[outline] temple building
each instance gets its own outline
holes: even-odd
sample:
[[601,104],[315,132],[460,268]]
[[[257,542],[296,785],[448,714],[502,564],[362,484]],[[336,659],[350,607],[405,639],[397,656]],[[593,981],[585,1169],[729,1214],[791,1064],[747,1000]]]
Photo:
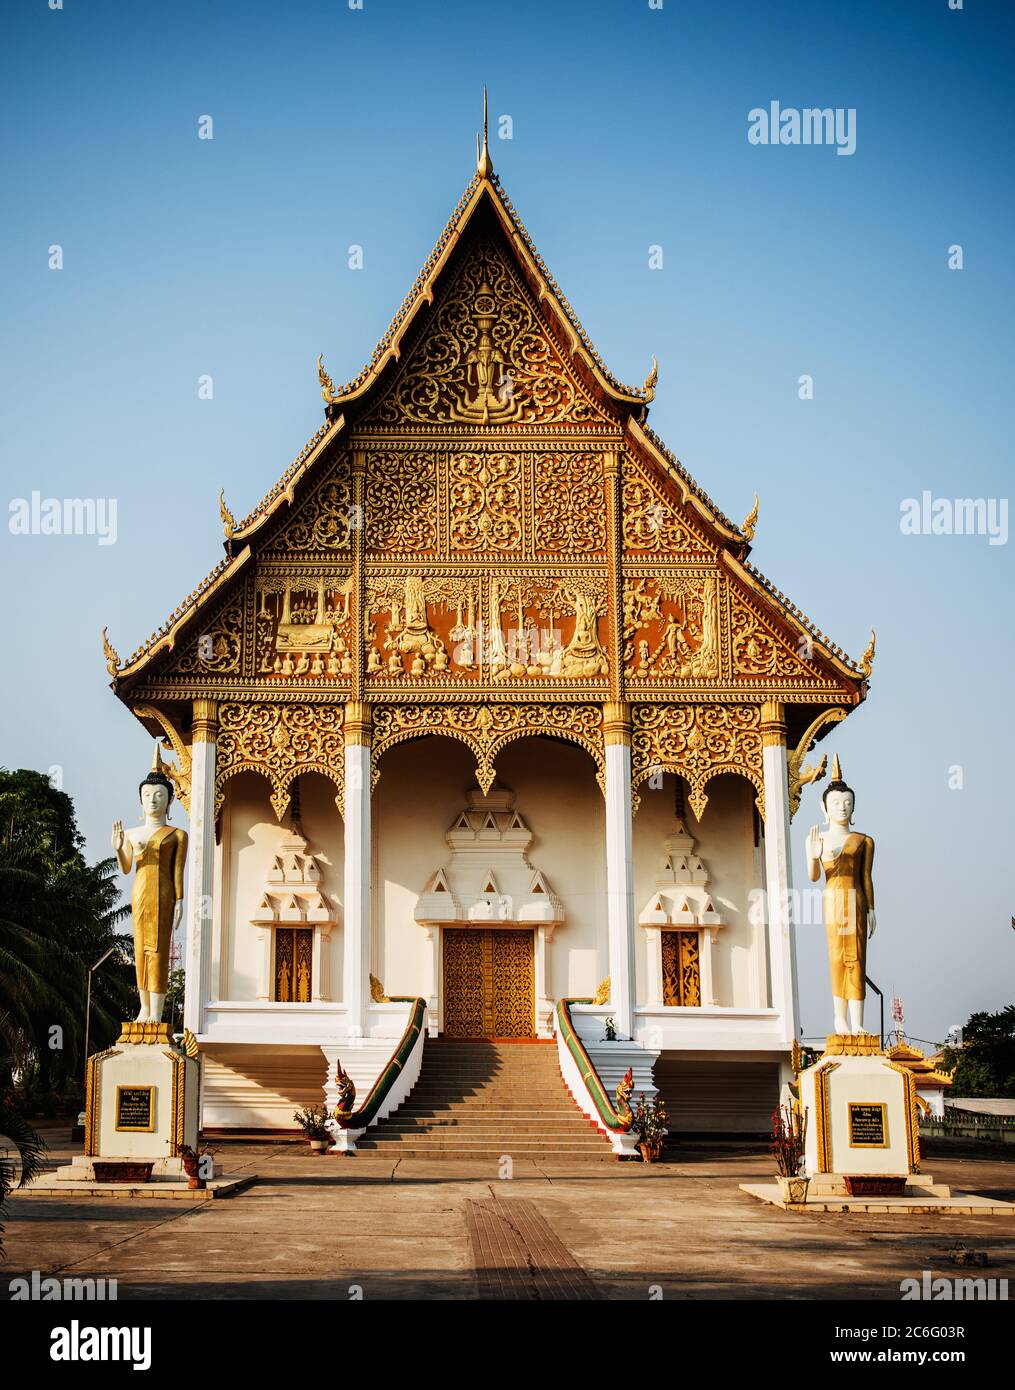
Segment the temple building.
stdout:
[[190,828],[186,916],[186,1027],[202,1060],[202,1122],[210,1132],[291,1129],[293,1107],[332,1101],[338,1061],[365,1096],[389,1062],[415,1000],[425,1001],[425,1034],[412,1075],[450,1039],[547,1040],[546,1058],[568,1017],[597,1074],[559,1066],[580,1110],[599,1081],[607,1095],[630,1065],[636,1090],[662,1091],[677,1131],[764,1130],[789,1066],[799,1018],[789,909],[791,816],[816,768],[803,765],[813,744],[865,697],[873,648],[859,665],[813,626],[749,561],[758,505],[741,526],[724,515],[648,426],[657,370],[639,388],[620,384],[593,347],[493,172],[484,138],[476,172],[366,368],[338,389],[318,359],[325,420],[269,493],[240,521],[222,500],[225,556],[148,641],[125,662],[106,644],[113,691],[168,751]]

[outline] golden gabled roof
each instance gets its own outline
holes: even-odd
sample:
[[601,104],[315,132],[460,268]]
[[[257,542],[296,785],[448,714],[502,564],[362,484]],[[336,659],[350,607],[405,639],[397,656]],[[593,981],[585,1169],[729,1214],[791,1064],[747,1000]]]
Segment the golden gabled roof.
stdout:
[[609,371],[536,249],[529,234],[495,175],[481,176],[478,172],[469,182],[431,252],[369,360],[355,378],[336,390],[322,392],[328,405],[342,407],[360,399],[369,390],[390,361],[399,361],[405,337],[423,306],[433,303],[433,286],[484,197],[488,198],[520,260],[526,265],[539,299],[549,304],[570,339],[572,351],[583,356],[602,390],[617,402],[641,407],[653,398],[652,387],[634,388],[623,384]]

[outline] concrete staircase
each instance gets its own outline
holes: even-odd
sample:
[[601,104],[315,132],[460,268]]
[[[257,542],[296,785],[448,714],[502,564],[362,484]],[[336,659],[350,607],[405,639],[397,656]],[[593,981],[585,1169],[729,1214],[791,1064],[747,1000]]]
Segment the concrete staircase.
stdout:
[[560,1075],[555,1042],[509,1042],[426,1039],[420,1076],[408,1099],[389,1118],[370,1128],[357,1143],[357,1150],[396,1158],[461,1159],[478,1158],[496,1163],[504,1154],[517,1159],[612,1160],[610,1141],[577,1109]]

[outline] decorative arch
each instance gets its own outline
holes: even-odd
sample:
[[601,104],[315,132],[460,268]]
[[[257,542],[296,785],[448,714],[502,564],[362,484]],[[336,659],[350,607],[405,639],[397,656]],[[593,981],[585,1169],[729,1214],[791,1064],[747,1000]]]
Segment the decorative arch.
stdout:
[[483,792],[488,792],[496,777],[495,760],[504,747],[521,738],[541,735],[573,742],[588,752],[595,762],[597,781],[605,795],[605,752],[602,708],[596,704],[568,705],[521,703],[513,704],[447,705],[381,705],[373,706],[372,775],[375,786],[380,774],[379,761],[386,750],[402,742],[432,734],[454,738],[468,746],[476,760],[476,779]]
[[705,788],[713,778],[727,772],[743,776],[754,785],[759,813],[765,816],[761,723],[761,710],[759,705],[689,705],[657,704],[632,706],[632,788],[634,809],[638,804],[637,788],[657,772],[669,772],[683,777],[688,786],[688,805],[700,821],[709,800]]
[[344,707],[337,705],[281,704],[225,702],[219,707],[219,729],[216,754],[215,813],[217,819],[223,803],[227,781],[241,771],[252,771],[264,776],[271,786],[271,804],[280,823],[290,802],[292,784],[305,772],[319,772],[337,787],[336,803],[342,812],[344,805]]

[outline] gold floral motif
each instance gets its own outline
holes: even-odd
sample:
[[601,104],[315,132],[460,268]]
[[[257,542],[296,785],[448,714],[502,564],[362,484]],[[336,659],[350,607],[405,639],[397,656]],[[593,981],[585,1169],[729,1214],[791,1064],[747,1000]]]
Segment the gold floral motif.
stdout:
[[290,799],[292,783],[304,772],[315,771],[329,778],[339,790],[338,803],[343,801],[345,748],[343,727],[344,709],[341,705],[281,704],[227,702],[220,704],[216,767],[215,811],[217,816],[223,803],[226,782],[241,771],[253,771],[262,774],[271,784],[271,804],[280,822],[284,815]]
[[605,753],[602,725],[602,707],[597,705],[559,705],[522,703],[441,706],[427,705],[374,705],[372,758],[374,782],[380,776],[380,759],[387,749],[407,740],[433,734],[455,738],[471,749],[477,761],[476,778],[483,791],[487,792],[495,781],[495,759],[505,746],[523,737],[545,735],[574,742],[585,749],[595,761],[600,788],[605,791]]
[[650,478],[644,470],[628,458],[624,462],[622,480],[622,524],[623,544],[626,551],[661,553],[688,552],[705,552],[713,550],[688,524],[682,512]]
[[815,765],[805,764],[804,759],[812,747],[817,733],[827,723],[840,721],[846,717],[846,709],[838,707],[831,707],[821,711],[808,727],[795,748],[787,751],[788,793],[789,812],[792,819],[799,808],[803,787],[823,777],[827,764],[827,756],[823,756]]
[[450,929],[443,932],[443,1033],[451,1037],[531,1037],[534,1033],[533,935],[531,931],[509,930]]
[[817,673],[786,642],[785,638],[780,635],[754,612],[735,587],[730,585],[731,636],[733,669],[735,674],[758,677],[813,677]]
[[300,504],[293,517],[262,552],[271,555],[306,552],[328,554],[349,549],[353,515],[351,486],[348,469],[348,457],[343,455],[333,463],[313,490]]
[[366,466],[366,547],[374,551],[433,551],[437,545],[437,487],[436,464],[432,454],[417,452],[376,451],[368,454]]
[[221,607],[183,647],[168,669],[174,675],[239,675],[241,670],[243,615],[243,596],[241,591],[228,603]]
[[567,365],[542,322],[534,300],[499,245],[482,239],[472,246],[454,280],[444,294],[431,324],[409,351],[394,382],[371,416],[371,423],[393,425],[447,422],[457,419],[493,422],[504,419],[522,424],[573,423],[612,423],[591,399]]
[[760,706],[754,705],[641,705],[633,706],[632,763],[632,785],[634,789],[657,772],[669,772],[683,776],[689,785],[688,803],[697,818],[701,820],[708,798],[704,789],[712,778],[726,772],[739,774],[749,779],[756,788],[758,809],[764,814],[764,789]]
[[603,480],[602,456],[594,453],[563,453],[535,458],[535,547],[537,551],[564,554],[592,554],[604,551],[606,546],[606,507]]
[[506,553],[519,551],[522,539],[521,464],[515,454],[470,453],[451,456],[450,464],[450,535],[452,550]]

